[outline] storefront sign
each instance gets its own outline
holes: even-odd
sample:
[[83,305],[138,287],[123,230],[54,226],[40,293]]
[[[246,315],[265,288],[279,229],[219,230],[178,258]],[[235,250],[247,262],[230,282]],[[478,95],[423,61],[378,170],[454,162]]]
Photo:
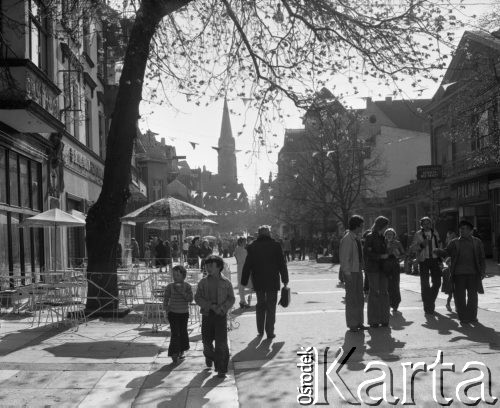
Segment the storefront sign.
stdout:
[[456,185],[456,196],[458,201],[462,203],[467,202],[479,200],[484,200],[488,198],[488,183],[487,179],[476,179],[461,183]]
[[438,179],[442,178],[442,166],[438,165],[426,165],[422,166],[417,166],[417,179],[420,180]]
[[26,92],[27,98],[32,100],[35,102],[56,118],[59,118],[59,108],[58,97],[43,81],[27,71],[26,84]]
[[64,150],[65,166],[73,170],[94,182],[102,186],[103,174],[103,168],[98,164],[89,158],[83,153],[74,148],[69,146],[65,146]]

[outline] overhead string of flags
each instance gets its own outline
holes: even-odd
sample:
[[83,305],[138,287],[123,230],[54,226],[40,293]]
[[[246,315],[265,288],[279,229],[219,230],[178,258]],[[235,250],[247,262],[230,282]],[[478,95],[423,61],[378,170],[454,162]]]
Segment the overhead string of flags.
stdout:
[[[216,146],[212,146],[211,144],[207,143],[203,143],[191,140],[186,141],[189,143],[192,149],[192,150],[196,150],[197,146],[203,146],[210,147],[218,152],[220,151],[220,147]],[[249,149],[245,150],[237,149],[235,149],[235,153],[239,153],[244,152],[244,154],[249,154],[253,152],[253,150]],[[176,137],[174,136],[167,136],[167,139],[169,139],[173,142],[180,140],[184,141],[186,139]]]
[[222,200],[223,198],[226,202],[230,197],[233,201],[239,201],[242,197],[242,192],[228,192],[220,194],[215,193],[211,193],[204,191],[190,191],[190,194],[191,198],[195,198],[212,199]]

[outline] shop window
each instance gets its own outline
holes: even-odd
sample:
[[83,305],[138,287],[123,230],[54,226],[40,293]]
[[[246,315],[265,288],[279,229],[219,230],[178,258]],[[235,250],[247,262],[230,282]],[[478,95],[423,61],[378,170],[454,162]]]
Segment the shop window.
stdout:
[[0,148],[0,203],[6,203],[7,201],[7,174],[6,157],[6,153],[5,149]]
[[29,0],[29,56],[31,61],[44,72],[48,73],[48,45],[47,22],[47,13],[40,0]]
[[[10,230],[11,238],[10,236],[11,248],[11,254],[12,264],[11,275],[15,277],[20,277],[21,273],[21,256],[20,233],[19,223],[20,221],[20,214],[14,213],[10,213]],[[16,284],[19,284],[19,281],[15,281]]]
[[23,157],[19,157],[19,175],[20,189],[21,207],[25,207],[30,208],[30,190],[29,175],[28,160]]
[[31,228],[32,236],[32,257],[33,261],[32,268],[34,275],[39,281],[39,276],[41,272],[41,267],[44,263],[44,259],[43,254],[44,254],[43,235],[43,228]]
[[17,154],[10,152],[9,157],[9,204],[15,206],[19,206],[19,190],[18,169]]
[[[7,211],[0,211],[0,242],[2,243],[0,246],[0,276],[4,276],[9,269],[9,254],[8,247],[9,237],[8,230],[9,230],[7,218]],[[0,280],[0,286],[5,284]],[[5,286],[1,286],[2,289],[5,289]]]
[[40,164],[35,162],[31,162],[31,185],[32,207],[35,210],[39,210],[42,208],[41,197],[41,179]]
[[[67,266],[71,268],[75,267],[79,267],[83,264],[85,257],[85,241],[84,228],[67,228],[67,253],[68,255]],[[71,199],[67,199],[67,203],[66,208],[69,213],[72,210],[76,210],[82,212],[84,211],[83,205],[83,201]]]
[[[20,243],[21,271],[21,275],[30,278],[32,275],[32,265],[31,228],[20,228]],[[20,282],[23,284],[31,283],[30,280],[24,280]],[[24,216],[25,219],[30,216]]]

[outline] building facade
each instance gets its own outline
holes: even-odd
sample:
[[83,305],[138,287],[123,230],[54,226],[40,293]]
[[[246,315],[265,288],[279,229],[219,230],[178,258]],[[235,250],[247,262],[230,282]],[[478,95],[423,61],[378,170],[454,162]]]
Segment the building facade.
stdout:
[[388,217],[399,235],[406,233],[410,234],[416,230],[417,219],[424,215],[430,215],[430,195],[426,193],[426,187],[417,182],[417,166],[431,164],[431,150],[429,126],[427,116],[422,109],[430,103],[430,99],[410,100],[395,100],[386,96],[385,100],[377,101],[367,98],[366,103],[366,108],[360,112],[362,119],[360,134],[366,144],[368,153],[367,161],[378,155],[384,174],[375,185],[367,186],[361,210],[367,226],[371,225],[375,218],[380,214]]
[[43,211],[56,207],[82,216],[99,196],[103,180],[106,136],[111,112],[105,108],[109,86],[117,85],[108,82],[111,65],[106,62],[105,37],[112,20],[108,8],[100,2],[82,2],[64,1],[51,3],[49,9],[42,0],[8,0],[0,2],[2,62],[3,69],[0,78],[0,239],[2,243],[0,253],[0,275],[7,276],[10,285],[29,281],[23,277],[37,278],[43,269],[62,269],[82,264],[86,255],[84,228],[60,228],[55,239],[57,248],[52,248],[54,238],[52,229],[16,228],[22,220]]
[[432,145],[432,163],[443,168],[443,179],[434,185],[433,194],[435,198],[434,205],[439,214],[438,226],[442,233],[457,229],[458,219],[465,218],[472,222],[484,244],[486,256],[499,256],[500,230],[500,207],[499,124],[500,68],[500,33],[470,32],[466,31],[447,70],[440,87],[427,110],[431,119]]

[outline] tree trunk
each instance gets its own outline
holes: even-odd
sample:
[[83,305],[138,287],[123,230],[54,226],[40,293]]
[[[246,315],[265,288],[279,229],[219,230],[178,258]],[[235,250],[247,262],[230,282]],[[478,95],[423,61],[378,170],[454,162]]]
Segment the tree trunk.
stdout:
[[103,185],[99,198],[88,212],[86,228],[86,241],[88,256],[87,278],[88,282],[87,312],[113,310],[118,308],[117,267],[116,255],[121,225],[120,219],[124,214],[125,206],[130,194],[129,190],[131,163],[134,142],[137,132],[137,124],[146,64],[148,59],[151,40],[164,14],[164,2],[144,0],[138,12],[130,34],[116,101],[108,136]]

